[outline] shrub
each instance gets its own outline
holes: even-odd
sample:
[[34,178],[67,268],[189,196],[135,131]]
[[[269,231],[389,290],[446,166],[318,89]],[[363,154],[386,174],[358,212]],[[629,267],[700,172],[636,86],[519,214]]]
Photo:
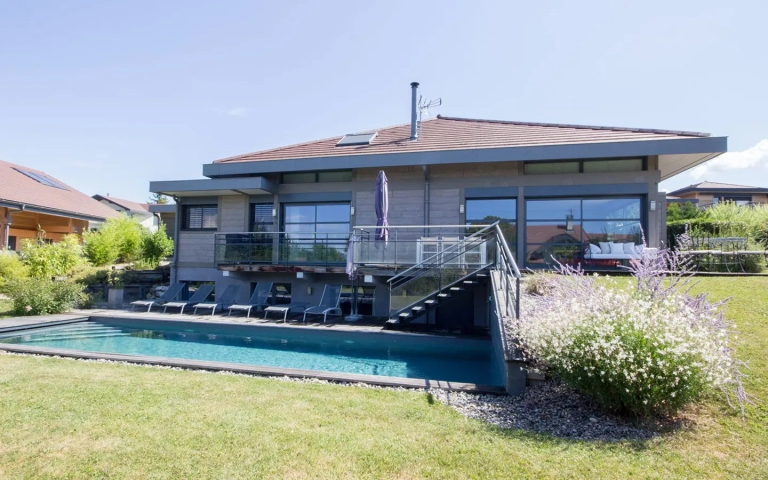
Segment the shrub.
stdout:
[[83,292],[83,286],[71,281],[55,281],[45,278],[27,278],[10,281],[7,292],[12,301],[12,314],[19,316],[52,314],[63,313],[78,305],[86,300],[86,296]]
[[39,278],[50,278],[54,276],[60,276],[67,275],[77,267],[82,261],[82,252],[79,236],[72,234],[64,236],[60,242],[54,243],[47,243],[31,240],[24,240],[21,255],[21,259],[28,269],[30,275]]
[[18,255],[13,252],[7,252],[0,250],[0,293],[5,293],[5,288],[11,280],[26,278],[28,275],[28,270],[27,268],[20,259]]
[[[746,398],[741,382],[740,363],[733,358],[730,341],[731,325],[724,320],[721,308],[725,302],[709,303],[704,295],[692,296],[687,293],[690,282],[687,258],[664,249],[653,258],[648,253],[630,269],[635,279],[634,286],[620,288],[612,281],[584,275],[581,271],[568,266],[559,266],[560,276],[546,280],[549,291],[544,295],[524,295],[521,304],[521,321],[512,321],[510,332],[527,358],[558,376],[565,382],[591,396],[607,409],[644,416],[661,413],[674,413],[686,404],[699,398],[709,388],[718,387],[724,390],[729,401],[733,392],[742,408]],[[671,269],[682,273],[670,275]]]
[[84,232],[84,254],[93,265],[102,266],[113,264],[119,261],[128,263],[141,257],[143,227],[135,220],[123,214],[118,217],[107,219],[96,232]]
[[667,222],[699,218],[702,214],[702,211],[691,202],[684,202],[680,203],[671,203],[667,208]]
[[142,235],[141,251],[142,255],[143,267],[153,269],[159,265],[160,261],[173,253],[174,245],[173,241],[166,234],[165,228],[161,225],[156,232],[145,231]]
[[758,227],[757,232],[755,239],[763,248],[768,248],[768,220]]

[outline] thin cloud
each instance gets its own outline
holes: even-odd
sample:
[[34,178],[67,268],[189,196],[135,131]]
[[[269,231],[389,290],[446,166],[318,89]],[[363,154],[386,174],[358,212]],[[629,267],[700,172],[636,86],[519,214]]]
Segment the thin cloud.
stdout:
[[216,113],[223,115],[235,117],[244,117],[248,115],[248,109],[244,107],[235,107],[228,109],[215,109]]
[[696,167],[690,173],[691,177],[698,180],[708,175],[720,172],[745,169],[762,166],[768,168],[768,139],[763,139],[754,146],[746,150],[738,152],[727,152],[714,159]]

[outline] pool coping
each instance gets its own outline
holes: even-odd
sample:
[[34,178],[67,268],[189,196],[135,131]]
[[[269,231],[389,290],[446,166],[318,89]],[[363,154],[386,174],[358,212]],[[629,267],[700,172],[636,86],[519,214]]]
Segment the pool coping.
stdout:
[[[413,389],[436,389],[474,393],[482,393],[502,395],[506,394],[504,387],[425,379],[358,374],[255,365],[224,362],[109,353],[0,343],[0,351],[16,353],[52,356],[80,359],[114,361],[145,365],[152,365],[218,372],[230,372],[258,376],[273,376],[295,378],[315,378],[332,382],[347,383],[361,383],[386,387],[397,387]],[[2,333],[80,322],[90,320],[87,316],[78,317],[54,321],[43,322],[5,329]],[[189,321],[188,317],[174,321]],[[239,324],[258,327],[258,324]],[[118,315],[100,315],[114,318]],[[420,334],[402,333],[406,335],[418,335]],[[202,321],[199,323],[215,323]]]

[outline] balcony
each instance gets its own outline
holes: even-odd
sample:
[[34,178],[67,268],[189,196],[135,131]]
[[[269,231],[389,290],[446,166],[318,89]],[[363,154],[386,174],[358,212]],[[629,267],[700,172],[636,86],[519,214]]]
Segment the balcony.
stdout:
[[[457,244],[467,237],[488,225],[449,225],[421,226],[389,226],[389,238],[387,242],[375,238],[376,226],[354,227],[353,234],[355,239],[354,254],[354,262],[359,266],[388,270],[398,271],[428,260],[440,259],[439,254]],[[460,255],[452,255],[450,259],[440,260],[447,266],[461,266],[484,265],[493,253],[483,244],[479,244],[462,251]]]
[[344,271],[349,234],[331,233],[307,233],[267,232],[242,232],[238,233],[215,233],[214,262],[221,270],[223,266],[240,267],[233,270],[274,270],[273,266],[288,266],[335,267],[330,269],[321,267],[322,271]]
[[[243,232],[239,233],[215,233],[215,263],[220,269],[256,271],[309,270],[340,273],[345,271],[348,245],[350,234],[330,233]],[[354,227],[353,261],[357,266],[375,270],[399,271],[431,258],[454,245],[487,225],[448,225],[430,226],[417,225],[413,226],[389,226],[389,240],[385,242],[375,238],[376,226]],[[446,263],[458,265],[484,265],[494,253],[483,244],[462,252],[461,256],[454,256]]]

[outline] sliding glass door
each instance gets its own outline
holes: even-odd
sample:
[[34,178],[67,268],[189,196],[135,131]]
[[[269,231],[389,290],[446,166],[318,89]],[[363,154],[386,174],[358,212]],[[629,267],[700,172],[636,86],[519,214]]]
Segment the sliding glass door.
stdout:
[[575,265],[583,262],[585,252],[591,244],[598,248],[607,243],[622,244],[622,249],[629,244],[637,245],[642,243],[642,197],[603,197],[599,198],[567,198],[526,200],[526,265],[533,267],[551,266],[557,261],[561,263]]

